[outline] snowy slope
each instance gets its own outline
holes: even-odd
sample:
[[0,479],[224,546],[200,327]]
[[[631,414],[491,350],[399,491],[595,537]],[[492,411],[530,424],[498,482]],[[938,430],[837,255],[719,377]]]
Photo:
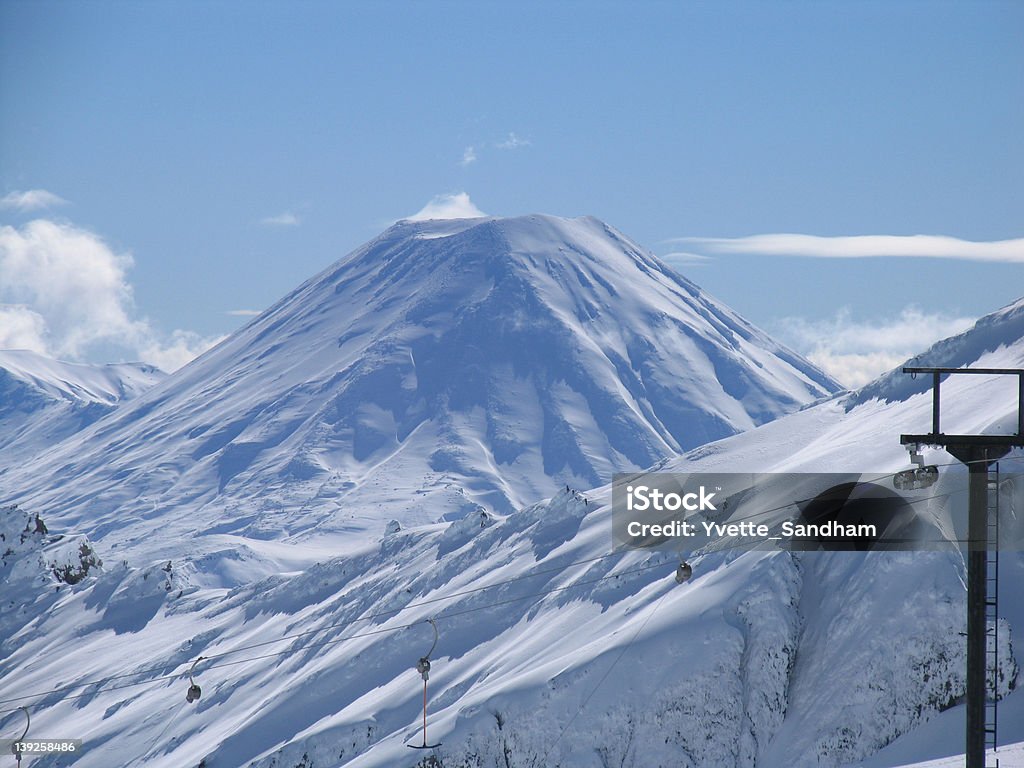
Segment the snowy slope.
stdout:
[[120,403],[133,399],[165,378],[165,374],[151,366],[140,364],[89,365],[60,362],[26,350],[0,350],[0,472],[8,465],[20,463],[89,425],[112,410]]
[[[908,466],[906,450],[899,443],[899,434],[928,432],[932,419],[931,380],[927,377],[912,378],[897,369],[856,391],[740,436],[697,449],[665,465],[666,471],[704,471],[728,467],[733,471],[847,471],[885,473]],[[843,729],[850,710],[867,705],[889,725],[899,716],[886,708],[893,705],[893,692],[872,682],[877,674],[873,664],[862,688],[845,679],[840,696],[826,682],[836,655],[836,618],[818,609],[803,631],[808,640],[818,631],[819,642],[808,642],[792,673],[793,688],[785,721],[764,759],[784,766],[793,749],[806,750],[822,735],[813,727],[830,717],[835,725],[829,738],[839,743],[864,739]],[[952,669],[963,670],[962,647],[957,644],[965,620],[964,595],[959,579],[937,584],[935,568],[922,566],[905,579],[890,579],[865,590],[865,597],[876,602],[896,589],[921,596],[919,607],[896,617],[858,618],[854,643],[862,652],[866,645],[873,655],[895,645],[906,655],[909,646],[886,637],[879,643],[877,637],[887,624],[902,634],[916,626],[935,637],[935,648],[954,640],[955,650],[939,654]],[[980,319],[972,329],[940,342],[908,362],[909,365],[958,367],[1024,368],[1024,299]],[[951,376],[942,382],[942,430],[947,433],[1013,434],[1017,427],[1017,382],[1015,376]],[[837,612],[856,615],[857,587],[876,578],[874,571],[839,572],[843,577],[837,581],[832,563],[814,582],[816,591],[845,592],[849,597],[834,607]],[[1001,615],[1008,620],[1018,650],[1024,625],[1024,594],[1013,588],[1001,592]],[[1017,693],[1011,706],[1004,707],[1003,739],[1024,740],[1023,701]],[[1024,557],[1019,553],[1003,553],[1000,572],[1006,584],[1018,584],[1024,576]],[[940,449],[926,448],[926,461],[941,464],[941,471],[964,472],[958,462]],[[1000,464],[1006,472],[1024,472],[1024,455],[1016,450]],[[961,556],[953,551],[946,558],[961,572]],[[909,668],[917,661],[908,653],[904,660]],[[962,737],[962,726],[954,734],[952,744]],[[926,562],[929,556],[919,554],[913,557]],[[888,611],[887,601],[880,602],[882,612]],[[824,559],[845,558],[841,552]],[[1005,728],[1007,717],[1015,727]]]
[[[672,577],[677,560],[662,553],[612,554],[608,487],[579,494],[565,492],[503,518],[475,513],[456,522],[389,533],[358,551],[294,573],[268,576],[225,591],[202,586],[203,562],[191,560],[185,542],[170,563],[128,562],[73,586],[47,587],[6,625],[0,690],[7,696],[134,671],[147,674],[85,689],[81,699],[53,693],[34,706],[37,735],[82,736],[88,747],[74,765],[229,766],[268,768],[550,766],[593,768],[608,766],[835,766],[858,763],[890,744],[903,762],[936,756],[897,749],[952,714],[963,691],[963,563],[958,553],[696,553],[693,581],[678,587]],[[928,394],[890,391],[888,401],[852,393],[691,453],[666,465],[679,470],[751,471],[794,470],[889,472],[908,466],[897,434],[928,422]],[[1024,344],[1016,326],[1020,303],[919,359],[942,364],[944,354],[965,354],[973,365],[1024,366]],[[1016,406],[997,378],[949,382],[947,404],[964,429],[1004,429]],[[427,617],[435,617],[441,634],[430,679],[430,738],[444,745],[426,754],[407,749],[419,740],[422,683],[412,666],[433,641]],[[1002,731],[1007,742],[1024,740],[1019,691],[1004,700]],[[1004,590],[1003,612],[1018,650],[1024,609],[1020,591]],[[198,655],[219,657],[196,667],[204,696],[196,706],[184,704],[185,672]],[[1002,561],[1009,584],[1024,578],[1024,559],[1007,556]],[[18,717],[10,715],[0,725],[13,731]],[[146,685],[113,690],[126,680]],[[45,758],[38,766],[68,764]]]
[[[921,763],[921,768],[958,768],[964,765],[965,706],[959,705],[938,715],[921,727],[901,738],[865,760],[856,764],[856,768],[899,768]],[[1000,703],[999,719],[1000,731],[999,748],[994,752],[988,751],[987,763],[994,766],[996,757],[999,761],[1000,768],[1024,768],[1024,698],[1018,693]]]
[[[600,220],[531,216],[512,219],[400,222],[289,295],[232,337],[133,403],[59,446],[25,472],[7,478],[10,500],[44,510],[50,518],[118,546],[143,547],[189,535],[209,551],[234,549],[239,539],[351,547],[361,533],[376,536],[391,517],[410,525],[460,517],[479,509],[505,514],[569,486],[588,487],[607,482],[614,471],[642,468],[670,454],[759,425],[836,390],[836,384]],[[57,474],[65,483],[40,485],[38,478]]]
[[[994,765],[997,758],[1000,768],[1024,768],[1024,741],[1011,744],[1008,744],[997,751],[988,753],[989,764]],[[946,757],[920,762],[916,761],[912,763],[901,763],[897,768],[961,768],[965,763],[965,756],[961,753]]]
[[[895,369],[855,392],[844,395],[747,434],[696,449],[666,465],[669,469],[684,467],[693,472],[719,466],[726,455],[735,471],[758,471],[769,464],[778,470],[823,471],[848,468],[862,472],[885,472],[907,464],[907,451],[899,442],[900,433],[927,433],[931,424],[931,379],[925,375],[914,378]],[[1024,368],[1024,298],[979,320],[971,330],[939,342],[905,364],[941,367]],[[1017,380],[1015,376],[950,376],[942,381],[942,431],[949,434],[1014,434],[1017,428]],[[956,462],[938,449],[926,449],[925,456],[929,462]]]

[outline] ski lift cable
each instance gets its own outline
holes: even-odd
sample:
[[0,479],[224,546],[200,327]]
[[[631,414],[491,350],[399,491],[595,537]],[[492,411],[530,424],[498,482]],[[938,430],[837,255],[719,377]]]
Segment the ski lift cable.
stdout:
[[[540,570],[457,592],[413,602],[401,607],[364,615],[348,622],[329,624],[317,628],[235,648],[218,654],[208,655],[205,659],[210,660],[300,637],[312,635],[362,622],[393,615],[408,610],[485,591],[530,578],[563,571],[574,566],[587,564],[622,555],[620,550],[593,557],[570,562],[560,566]],[[176,669],[181,666],[181,662],[174,662],[138,671],[105,677],[98,680],[75,684],[51,690],[45,693],[0,699],[0,705],[19,700],[105,683],[113,680],[129,678],[167,669]],[[791,503],[741,517],[730,518],[730,522],[737,522],[788,508]],[[931,465],[936,467],[963,465],[962,461]],[[898,475],[898,471],[877,476],[875,481]],[[1023,456],[1004,457],[1001,461],[1024,460]],[[910,500],[910,504],[938,497],[931,496]],[[726,551],[722,548],[712,551]],[[0,710],[5,713],[12,710]]]
[[[401,608],[391,609],[363,616],[347,622],[329,624],[313,629],[282,636],[274,639],[237,647],[220,653],[207,655],[203,659],[209,661],[285,641],[317,634],[333,629],[349,627],[353,624],[394,615],[404,611],[476,593],[522,579],[527,577],[516,578],[417,602],[411,603]],[[523,597],[470,609],[470,612],[484,609],[490,605],[502,605],[538,595],[545,595],[582,585],[588,584],[655,566],[645,566],[638,569],[632,569],[614,574],[607,575],[593,580],[577,581],[567,586],[545,590]],[[571,564],[564,567],[605,559],[613,555],[622,555],[621,551]],[[531,574],[531,576],[565,570],[560,568]],[[463,613],[440,614],[437,618],[441,619]],[[224,665],[209,665],[208,669]],[[404,625],[396,629],[406,628],[413,625]],[[364,634],[375,634],[375,631]]]
[[[295,653],[301,650],[339,643],[364,637],[399,631],[415,625],[408,624],[389,628],[380,629],[302,646],[301,648],[257,656],[230,662],[223,662],[206,667],[203,671],[236,665]],[[62,700],[73,700],[95,696],[101,693],[148,685],[181,678],[182,673],[174,673],[136,682],[113,686],[62,697]],[[48,691],[0,700],[0,704],[31,698],[40,698],[81,687],[102,686],[109,680],[144,674],[146,672],[136,672],[64,687]],[[195,674],[195,666],[198,662],[213,657],[202,657],[193,663],[190,673],[190,677]],[[19,708],[0,710],[0,714],[15,711]],[[174,666],[181,666],[180,662]]]
[[[767,536],[769,537],[746,537],[747,540],[742,540],[730,545],[710,549],[706,546],[694,550],[691,554],[699,557],[703,557],[744,547],[754,547],[778,540],[778,537]],[[886,539],[892,542],[912,542],[922,544],[947,544],[954,548],[958,544],[968,544],[972,541],[968,539],[940,538],[936,539],[924,539],[915,537],[911,539]],[[914,501],[925,501],[931,498],[939,498],[935,496],[922,498]],[[947,550],[934,550],[938,552]]]
[[304,645],[299,648],[292,648],[239,659],[234,662],[224,662],[208,666],[203,672],[255,662],[268,658],[274,658],[287,655],[311,648],[319,648],[360,638],[411,629],[425,623],[442,622],[448,618],[453,618],[537,597],[543,601],[547,596],[568,590],[613,579],[626,575],[665,566],[661,562],[610,574],[583,582],[576,582],[566,586],[520,596],[450,612],[440,613],[429,620],[423,620],[409,624],[404,624],[398,627],[391,627]]
[[[561,572],[574,566],[592,563],[612,557],[623,555],[622,551],[615,551],[607,554],[570,562],[558,567],[549,568],[491,583],[482,586],[410,603],[402,607],[369,614],[344,622],[330,624],[310,630],[294,633],[270,640],[238,647],[221,653],[205,656],[203,660],[210,660],[300,637],[312,635],[362,622],[397,614],[404,611],[473,594],[542,575]],[[166,670],[178,669],[185,662],[171,662],[138,671],[109,676],[95,680],[64,686],[42,693],[4,699],[0,699],[0,704],[91,686]],[[156,680],[179,677],[175,674],[162,678],[150,678]],[[15,711],[0,709],[0,713]]]
[[[357,623],[398,613],[407,610],[484,591],[518,581],[554,572],[560,572],[573,566],[595,562],[623,554],[620,550],[607,554],[568,563],[564,565],[514,577],[479,587],[407,604],[403,607],[367,615],[343,624],[333,624],[267,641],[241,646],[218,654],[207,656],[203,660],[211,660],[276,643],[298,638]],[[172,662],[144,670],[119,674],[36,693],[0,699],[0,705],[31,699],[37,699],[66,691],[95,686],[103,686],[112,681],[134,677],[165,669],[177,669],[183,662]],[[581,586],[663,566],[659,563],[604,576],[597,579],[575,582],[569,585],[459,611],[438,615],[438,619],[451,618],[516,602],[536,596],[545,596]],[[180,678],[179,672],[137,682],[110,687],[62,698],[70,700],[94,696],[100,693],[125,689]],[[322,643],[307,645],[302,649],[328,645],[362,637],[405,629],[412,625],[394,627],[338,638]],[[289,650],[240,660],[209,665],[208,670],[294,653],[301,649]],[[748,541],[739,544],[707,551],[705,555],[749,545]],[[792,504],[788,504],[772,509],[758,512],[757,515],[784,509]],[[1024,460],[1023,455],[1004,457],[1001,461]],[[7,714],[23,707],[0,709],[0,714]],[[963,465],[963,462],[950,462],[932,466],[948,466]],[[876,480],[893,477],[899,472],[877,476]],[[911,503],[936,496],[913,500]],[[733,518],[737,521],[745,518]]]
[[172,715],[167,721],[165,725],[153,740],[149,744],[142,756],[140,760],[144,764],[145,759],[149,757],[153,750],[177,718],[180,713],[186,707],[180,703]]
[[[540,570],[470,589],[446,595],[410,603],[403,607],[366,615],[345,623],[326,625],[318,628],[236,648],[217,654],[207,656],[204,660],[211,660],[253,649],[358,623],[395,614],[403,611],[492,589],[529,578],[556,572],[561,572],[570,567],[594,562],[621,555],[622,551],[615,551],[607,554],[571,562],[558,567]],[[139,676],[166,669],[176,669],[181,666],[182,662],[174,662],[143,670],[109,676],[96,680],[64,686],[44,692],[0,699],[0,705],[31,699],[36,699],[65,691],[88,687],[105,685],[111,681]],[[170,674],[131,684],[103,689],[110,691],[178,678],[180,674]],[[585,581],[544,592],[536,593],[545,595],[594,582]],[[750,542],[743,542],[736,545],[709,550],[706,554],[725,551],[743,546],[748,546]],[[754,517],[774,511],[779,511],[792,505],[788,504],[772,509],[761,511],[748,517]],[[454,616],[491,607],[487,605],[446,615]],[[502,605],[512,602],[516,602],[525,598],[512,598],[492,605]],[[1024,460],[1024,456],[1004,457],[1001,461]],[[634,569],[600,578],[603,579],[635,572]],[[884,475],[879,475],[876,480],[893,477],[900,472],[895,472]],[[80,698],[94,695],[99,692],[92,692],[68,698]],[[955,466],[961,462],[950,462],[933,466]],[[938,497],[932,496],[911,500],[912,503]],[[228,665],[223,663],[206,667],[210,669]],[[8,713],[16,709],[2,709],[0,714]],[[402,626],[386,630],[391,631],[406,628]],[[733,518],[732,521],[740,521],[748,518]],[[355,639],[359,636],[351,636],[345,639]],[[369,634],[376,634],[381,631],[377,631]]]
[[[528,578],[554,572],[560,572],[573,566],[599,561],[623,553],[618,551],[566,564],[557,568],[544,569],[475,588],[412,603],[400,608],[370,614],[342,624],[333,624],[261,642],[238,647],[221,653],[207,656],[203,660],[213,660],[258,648],[394,614],[407,610],[484,591]],[[593,580],[578,581],[568,585],[459,611],[438,615],[438,619],[451,618],[539,596],[543,597],[573,588],[661,566],[660,563],[604,576]],[[94,686],[102,686],[111,681],[133,677],[164,669],[176,669],[181,666],[181,661],[134,672],[121,674],[32,694],[0,700],[0,705],[48,696],[65,691]],[[406,629],[410,624],[335,639],[324,643],[307,645],[302,648],[318,647],[361,637]],[[290,649],[285,651],[248,658],[233,662],[223,662],[207,666],[207,670],[275,657],[295,652],[300,649]],[[121,686],[103,688],[105,692],[178,678],[180,674],[171,674]],[[707,550],[703,554],[712,554],[751,545],[747,540],[733,545]],[[791,503],[776,508],[762,511],[747,517],[754,517],[787,508]],[[100,690],[63,698],[74,699],[96,695]],[[909,500],[913,503],[939,497],[938,495]],[[896,476],[897,472],[879,476],[876,480]],[[1007,457],[1002,460],[1024,460],[1024,456]],[[951,462],[940,466],[954,466],[960,462]],[[767,537],[756,544],[765,543],[771,539]],[[3,709],[1,715],[15,710]],[[738,521],[748,518],[735,518],[731,521]]]
[[[210,654],[206,659],[215,659],[242,651],[274,644],[282,641],[324,632],[333,629],[346,627],[352,624],[395,615],[404,611],[459,598],[538,576],[554,573],[560,573],[573,566],[587,564],[623,554],[621,550],[594,557],[568,563],[563,566],[545,569],[472,588],[436,597],[412,602],[404,606],[364,615],[346,622],[328,624],[317,628],[287,635],[275,639],[247,645],[217,654]],[[343,600],[348,594],[339,597]]]
[[[776,507],[757,511],[748,515],[737,517],[730,517],[727,522],[732,523],[753,519],[757,517],[786,509],[797,503],[809,501],[809,499],[799,499]],[[902,470],[895,472],[876,476],[870,480],[864,482],[876,482],[888,478],[892,478],[906,470]],[[941,497],[949,494],[935,494],[937,495],[908,499],[907,502],[912,504]],[[963,465],[965,463],[959,462],[949,462],[951,463],[935,464],[929,466],[939,467]],[[1010,458],[1024,460],[1024,456]]]
[[[963,462],[958,461],[939,463],[934,463],[929,465],[937,468],[941,467],[960,466],[964,466],[976,463],[986,463],[987,459],[979,459]],[[744,517],[730,518],[729,521],[734,522],[745,520],[758,515],[782,510],[793,505],[793,501],[783,505],[756,513],[750,516]],[[899,470],[894,472],[875,475],[865,482],[876,482],[887,479],[891,479],[907,470]],[[1009,456],[1001,458],[1000,461],[1024,461],[1024,455],[1017,456]]]
[[[179,662],[138,672],[121,674],[35,693],[0,700],[0,705],[31,699],[37,699],[85,687],[101,687],[101,689],[62,697],[63,701],[90,697],[106,692],[141,686],[181,678],[181,673],[164,675],[146,680],[109,687],[102,687],[111,681],[145,674],[155,670],[181,667],[183,662]],[[662,567],[664,563],[660,562],[601,576],[593,579],[577,581],[571,584],[500,601],[437,615],[433,618],[438,621],[461,616],[537,597],[542,598],[578,587],[598,583],[606,580]],[[297,653],[307,649],[327,646],[365,637],[404,630],[422,623],[422,619],[414,623],[378,629],[304,645],[300,647],[233,661],[225,661],[207,665],[202,672]],[[221,654],[205,656],[202,661],[212,660],[270,644],[311,634],[307,632],[237,648]],[[15,711],[19,708],[0,709],[0,714]],[[193,661],[193,671],[198,661]]]
[[[755,518],[762,515],[783,510],[791,506],[796,502],[789,503],[765,510],[759,511],[743,517],[730,517],[728,522],[739,522]],[[928,465],[936,467],[964,466],[976,463],[985,463],[985,458],[963,462],[956,461]],[[906,470],[900,470],[895,472],[876,475],[866,482],[877,482],[882,480],[894,478]],[[1000,461],[1024,461],[1024,455],[1003,457]],[[935,496],[923,497],[915,499],[909,499],[907,503],[914,503],[930,499],[938,498],[940,494]]]
[[411,624],[406,624],[359,633],[339,638],[335,638],[306,644],[298,648],[292,648],[284,650],[210,665],[201,671],[205,673],[212,670],[245,664],[251,662],[290,655],[302,651],[329,646],[367,637],[406,630],[422,622],[415,622]]
[[[288,655],[309,649],[327,646],[365,637],[404,630],[423,623],[419,621],[414,623],[370,631],[305,645],[300,647],[243,659],[208,665],[203,672]],[[663,567],[663,562],[604,576],[596,579],[576,582],[572,584],[540,592],[474,607],[437,616],[438,620],[456,617],[536,597],[543,599],[549,595],[573,588],[659,567]],[[73,700],[95,696],[101,693],[152,684],[180,678],[181,674],[170,674],[143,681],[104,688],[75,695],[65,696],[61,700]],[[102,686],[107,680],[98,680],[64,688],[0,700],[0,704],[32,698],[40,698],[58,693],[62,690],[73,689],[85,686]],[[16,708],[0,710],[0,714],[17,711]],[[204,657],[209,660],[215,657]],[[244,650],[240,648],[232,652]]]
[[[180,674],[173,674],[154,678],[148,680],[107,687],[94,691],[61,697],[61,701],[68,701],[91,697],[104,693],[153,684],[160,682],[179,679]],[[36,700],[59,692],[59,690],[43,692],[17,697],[3,701],[3,703],[31,698]],[[0,715],[15,712],[26,707],[18,707],[0,710]],[[102,685],[104,681],[94,681],[88,685]]]
[[[441,621],[538,597],[542,600],[549,595],[565,591],[577,587],[596,583],[621,576],[663,567],[665,563],[657,563],[585,581],[579,581],[572,584],[526,595],[455,611],[439,614],[432,621]],[[299,648],[291,649],[238,660],[213,664],[205,668],[203,672],[224,667],[233,666],[259,660],[284,656],[308,649],[326,646],[373,635],[409,629],[430,620],[421,620],[413,623],[361,633],[349,636],[304,645]]]

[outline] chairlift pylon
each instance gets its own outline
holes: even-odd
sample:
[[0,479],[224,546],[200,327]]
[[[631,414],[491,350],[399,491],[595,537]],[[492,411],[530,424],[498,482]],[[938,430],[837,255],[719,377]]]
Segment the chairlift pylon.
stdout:
[[439,747],[442,743],[431,744],[427,743],[427,684],[431,667],[430,657],[436,648],[439,638],[438,630],[434,619],[429,618],[424,621],[432,626],[434,633],[434,640],[428,652],[417,661],[415,668],[420,674],[423,681],[423,711],[422,734],[422,744],[418,745],[410,744],[406,746],[415,749],[433,749]]

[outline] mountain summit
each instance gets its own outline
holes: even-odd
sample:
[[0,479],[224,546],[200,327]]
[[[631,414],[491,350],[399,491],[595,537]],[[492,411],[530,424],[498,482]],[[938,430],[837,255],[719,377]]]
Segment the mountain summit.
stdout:
[[[147,393],[50,452],[32,472],[3,478],[21,499],[94,535],[142,542],[156,520],[169,532],[280,539],[359,531],[378,534],[390,517],[407,524],[459,517],[478,509],[505,513],[570,486],[584,488],[608,482],[613,472],[641,469],[668,455],[754,427],[837,390],[838,385],[814,366],[778,344],[614,229],[593,218],[567,219],[539,216],[400,222],[304,284],[214,349]],[[61,490],[39,486],[38,477],[63,477]]]

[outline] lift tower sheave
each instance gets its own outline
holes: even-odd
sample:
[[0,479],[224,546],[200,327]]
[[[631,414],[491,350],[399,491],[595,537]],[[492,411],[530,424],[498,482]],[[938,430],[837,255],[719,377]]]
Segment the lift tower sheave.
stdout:
[[[904,367],[902,372],[912,374],[930,374],[932,378],[932,430],[926,434],[903,434],[900,438],[902,445],[931,445],[941,447],[968,467],[969,477],[967,584],[966,768],[985,768],[986,736],[991,733],[995,747],[995,722],[989,727],[986,723],[986,676],[987,608],[988,532],[988,478],[991,467],[1015,447],[1024,447],[1024,369],[986,368]],[[1018,379],[1018,405],[1017,434],[1011,435],[943,434],[941,429],[940,399],[942,376],[955,374],[986,375],[1016,375]]]

